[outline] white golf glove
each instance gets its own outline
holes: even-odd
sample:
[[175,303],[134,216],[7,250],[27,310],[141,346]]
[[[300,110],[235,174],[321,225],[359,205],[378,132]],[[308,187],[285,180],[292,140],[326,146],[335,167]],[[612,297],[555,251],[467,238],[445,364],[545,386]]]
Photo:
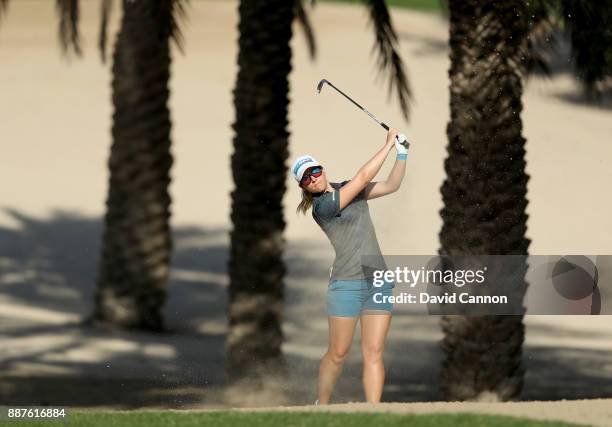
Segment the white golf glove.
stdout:
[[403,134],[398,134],[395,139],[395,145],[397,152],[397,154],[407,154],[408,150],[409,144],[405,135]]

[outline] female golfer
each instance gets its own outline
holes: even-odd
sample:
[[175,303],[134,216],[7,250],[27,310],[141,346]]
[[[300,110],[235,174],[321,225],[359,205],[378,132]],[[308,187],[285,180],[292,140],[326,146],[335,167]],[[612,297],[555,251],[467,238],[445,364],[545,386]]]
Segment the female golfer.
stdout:
[[[383,297],[392,295],[393,282],[374,283],[371,276],[374,270],[386,269],[369,212],[367,200],[376,198],[395,192],[399,188],[405,173],[405,161],[408,149],[399,143],[407,139],[393,128],[388,131],[385,143],[368,162],[362,166],[351,180],[338,183],[328,182],[325,169],[310,155],[298,157],[292,165],[292,172],[302,190],[302,200],[297,209],[304,213],[312,206],[312,216],[327,236],[334,248],[336,256],[331,269],[327,297],[329,336],[328,349],[320,362],[317,404],[327,404],[351,346],[357,321],[361,319],[363,370],[363,385],[367,402],[380,402],[384,383],[383,351],[385,338],[390,324],[392,307]],[[397,152],[397,159],[386,181],[371,182],[379,171],[389,152],[395,145]]]

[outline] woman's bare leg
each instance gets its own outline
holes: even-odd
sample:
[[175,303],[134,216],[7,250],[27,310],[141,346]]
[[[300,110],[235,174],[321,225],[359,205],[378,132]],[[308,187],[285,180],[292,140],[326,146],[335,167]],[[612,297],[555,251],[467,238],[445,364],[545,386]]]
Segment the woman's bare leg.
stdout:
[[329,342],[327,351],[320,362],[318,392],[319,404],[328,404],[334,387],[341,373],[344,361],[349,351],[351,346],[358,317],[346,317],[328,316],[329,330]]
[[384,384],[385,376],[383,358],[384,344],[391,320],[391,314],[384,314],[363,314],[361,317],[361,323],[363,367],[363,383],[365,394],[366,402],[380,402]]

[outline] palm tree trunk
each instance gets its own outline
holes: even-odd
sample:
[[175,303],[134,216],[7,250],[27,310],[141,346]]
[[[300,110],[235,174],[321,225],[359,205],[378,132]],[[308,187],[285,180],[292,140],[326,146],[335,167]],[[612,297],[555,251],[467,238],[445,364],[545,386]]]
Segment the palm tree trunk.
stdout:
[[[521,117],[522,78],[525,72],[528,22],[525,3],[520,0],[489,1],[471,0],[450,0],[449,4],[450,14],[450,96],[451,118],[447,128],[448,143],[445,165],[447,177],[441,189],[444,205],[441,214],[443,222],[440,238],[442,255],[505,254],[526,255],[530,241],[525,237],[527,216],[525,153]],[[445,335],[441,345],[445,355],[441,376],[441,392],[447,400],[511,400],[517,398],[522,388],[524,372],[521,363],[521,351],[524,338],[523,315],[510,316],[443,316],[440,322]],[[526,285],[522,274],[520,288]]]
[[171,246],[169,221],[170,215],[169,174],[172,163],[170,134],[171,124],[167,104],[169,96],[170,60],[168,33],[159,27],[160,16],[169,15],[169,3],[154,0],[123,1],[123,17],[113,56],[113,79],[112,84],[114,112],[112,132],[113,140],[109,162],[110,176],[104,234],[94,317],[96,321],[119,327],[163,330],[162,307],[166,294]]
[[257,378],[270,373],[282,371],[283,361],[281,352],[282,334],[281,326],[285,267],[282,258],[285,243],[283,233],[285,226],[282,201],[286,188],[286,162],[288,155],[288,78],[291,68],[291,51],[292,23],[294,19],[294,2],[282,0],[267,1],[243,0],[240,4],[238,74],[234,94],[236,116],[233,127],[235,131],[234,150],[231,161],[235,189],[231,192],[232,204],[231,217],[233,228],[230,234],[231,246],[229,265],[230,284],[229,291],[229,333],[227,339],[228,356],[226,367],[230,380],[248,377]]

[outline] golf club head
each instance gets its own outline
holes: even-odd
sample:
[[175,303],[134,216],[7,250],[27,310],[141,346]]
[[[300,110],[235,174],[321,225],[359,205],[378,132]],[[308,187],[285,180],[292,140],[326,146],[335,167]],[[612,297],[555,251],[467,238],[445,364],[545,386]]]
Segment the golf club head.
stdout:
[[318,93],[320,93],[324,84],[326,83],[330,83],[325,79],[323,79],[318,83],[317,88]]

